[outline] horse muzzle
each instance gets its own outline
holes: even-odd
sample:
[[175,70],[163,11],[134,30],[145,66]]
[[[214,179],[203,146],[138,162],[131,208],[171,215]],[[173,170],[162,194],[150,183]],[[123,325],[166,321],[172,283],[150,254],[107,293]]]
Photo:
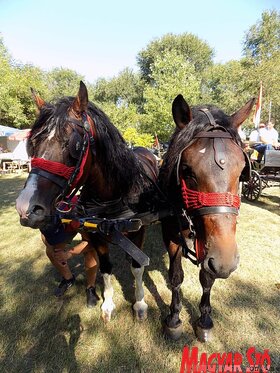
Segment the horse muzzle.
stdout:
[[35,229],[39,229],[43,227],[50,222],[52,218],[48,210],[43,207],[44,206],[38,205],[28,205],[19,197],[16,201],[16,209],[19,215],[20,219],[20,223],[22,226],[29,227]]
[[218,253],[207,254],[207,255],[202,264],[203,269],[209,273],[215,278],[220,278],[225,279],[229,277],[231,273],[235,271],[236,270],[239,263],[239,254],[237,253],[230,256],[226,256],[220,255],[219,251]]

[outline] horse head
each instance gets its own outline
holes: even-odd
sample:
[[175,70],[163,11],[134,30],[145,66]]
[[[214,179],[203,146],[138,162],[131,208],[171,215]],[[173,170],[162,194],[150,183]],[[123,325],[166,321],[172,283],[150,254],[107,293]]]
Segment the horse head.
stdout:
[[91,140],[93,129],[93,124],[90,119],[86,114],[88,102],[88,97],[87,90],[83,82],[81,81],[79,91],[76,97],[66,97],[60,100],[55,104],[46,103],[33,89],[31,89],[34,101],[38,109],[38,116],[32,128],[27,143],[27,149],[28,153],[31,158],[31,171],[27,179],[24,187],[16,201],[16,208],[19,215],[21,224],[33,228],[40,228],[51,222],[54,217],[56,204],[60,196],[64,197],[72,191],[75,187],[79,187],[86,179],[91,161],[91,153],[89,150],[89,144]]
[[242,148],[242,143],[238,134],[238,128],[249,115],[255,100],[250,100],[247,104],[230,117],[214,106],[202,106],[191,109],[183,97],[179,94],[174,101],[172,107],[173,117],[177,127],[171,143],[168,157],[173,156],[173,166],[176,170],[177,183],[180,187],[184,208],[194,226],[196,237],[195,242],[198,260],[202,263],[202,268],[216,278],[226,278],[237,268],[239,257],[235,235],[236,231],[236,219],[240,208],[239,185],[240,178],[248,175],[249,161]]

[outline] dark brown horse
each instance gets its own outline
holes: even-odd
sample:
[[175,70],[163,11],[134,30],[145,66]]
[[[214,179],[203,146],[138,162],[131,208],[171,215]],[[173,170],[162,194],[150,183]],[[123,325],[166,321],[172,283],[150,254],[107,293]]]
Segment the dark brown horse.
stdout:
[[181,308],[180,289],[184,276],[181,261],[182,255],[192,258],[190,245],[195,249],[198,262],[201,266],[199,279],[203,289],[203,293],[200,305],[201,315],[196,324],[196,332],[199,339],[206,342],[209,338],[209,332],[213,325],[211,318],[210,294],[211,288],[217,278],[226,279],[237,267],[239,259],[235,235],[236,231],[236,218],[240,207],[239,186],[240,177],[249,177],[249,162],[242,148],[242,144],[238,132],[238,128],[249,115],[255,100],[250,100],[246,105],[230,117],[216,107],[207,105],[191,109],[183,97],[179,94],[173,102],[172,111],[176,127],[160,173],[160,186],[164,190],[177,214],[162,220],[163,237],[170,257],[169,277],[172,289],[172,301],[170,307],[170,313],[165,321],[165,331],[170,337],[175,339],[179,338],[182,332],[182,323],[179,316]]
[[[16,207],[20,217],[21,224],[28,227],[40,229],[47,243],[51,242],[48,255],[55,265],[57,259],[51,250],[56,250],[59,243],[59,252],[64,252],[65,242],[69,235],[65,234],[65,229],[57,219],[57,208],[61,209],[64,201],[64,205],[68,206],[70,193],[82,187],[78,205],[80,211],[94,211],[104,216],[108,216],[134,212],[139,208],[144,210],[142,197],[150,189],[157,176],[157,163],[153,155],[144,148],[139,148],[134,151],[130,150],[119,132],[110,122],[108,118],[104,113],[88,100],[88,94],[86,86],[81,82],[77,97],[65,97],[52,104],[45,102],[33,91],[34,100],[39,110],[39,114],[32,128],[27,147],[31,162],[31,170],[24,187],[17,200]],[[104,301],[102,309],[104,319],[109,320],[114,307],[113,298],[113,290],[111,284],[111,271],[112,267],[109,261],[108,242],[97,233],[82,233],[83,238],[87,243],[87,254],[96,250],[99,259],[100,269],[104,279]],[[132,272],[136,281],[135,297],[136,301],[133,307],[137,317],[142,318],[146,316],[147,306],[144,300],[142,281],[143,268],[136,261],[132,260]],[[138,247],[143,248],[144,227],[137,232],[133,234],[132,240]],[[67,263],[60,263],[61,274]],[[53,240],[58,231],[60,235],[57,241]]]

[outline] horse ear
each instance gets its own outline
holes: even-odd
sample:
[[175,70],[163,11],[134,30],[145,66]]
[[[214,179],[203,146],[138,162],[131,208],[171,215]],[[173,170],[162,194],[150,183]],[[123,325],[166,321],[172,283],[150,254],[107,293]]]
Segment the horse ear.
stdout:
[[81,81],[80,80],[80,84],[79,91],[72,105],[72,109],[79,115],[87,110],[88,102],[88,93],[86,85]]
[[174,121],[176,124],[178,128],[183,129],[187,123],[188,124],[191,121],[192,117],[191,110],[189,106],[182,95],[180,93],[174,100],[172,106],[172,112]]
[[231,115],[231,123],[234,127],[238,128],[248,117],[250,114],[252,109],[255,102],[255,98],[252,98],[240,109],[235,113]]
[[45,101],[39,96],[33,88],[29,88],[31,89],[32,96],[35,103],[38,109],[41,110],[42,107],[46,105]]

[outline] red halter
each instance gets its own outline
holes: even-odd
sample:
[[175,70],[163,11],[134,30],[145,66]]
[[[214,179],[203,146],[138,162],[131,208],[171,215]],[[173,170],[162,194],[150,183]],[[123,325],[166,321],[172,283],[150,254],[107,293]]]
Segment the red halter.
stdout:
[[240,206],[241,200],[239,196],[228,192],[226,193],[214,193],[216,192],[209,193],[201,192],[189,189],[186,184],[185,180],[181,177],[181,184],[182,196],[186,210],[189,212],[193,210],[199,209],[203,207],[218,206],[234,207],[238,209]]

